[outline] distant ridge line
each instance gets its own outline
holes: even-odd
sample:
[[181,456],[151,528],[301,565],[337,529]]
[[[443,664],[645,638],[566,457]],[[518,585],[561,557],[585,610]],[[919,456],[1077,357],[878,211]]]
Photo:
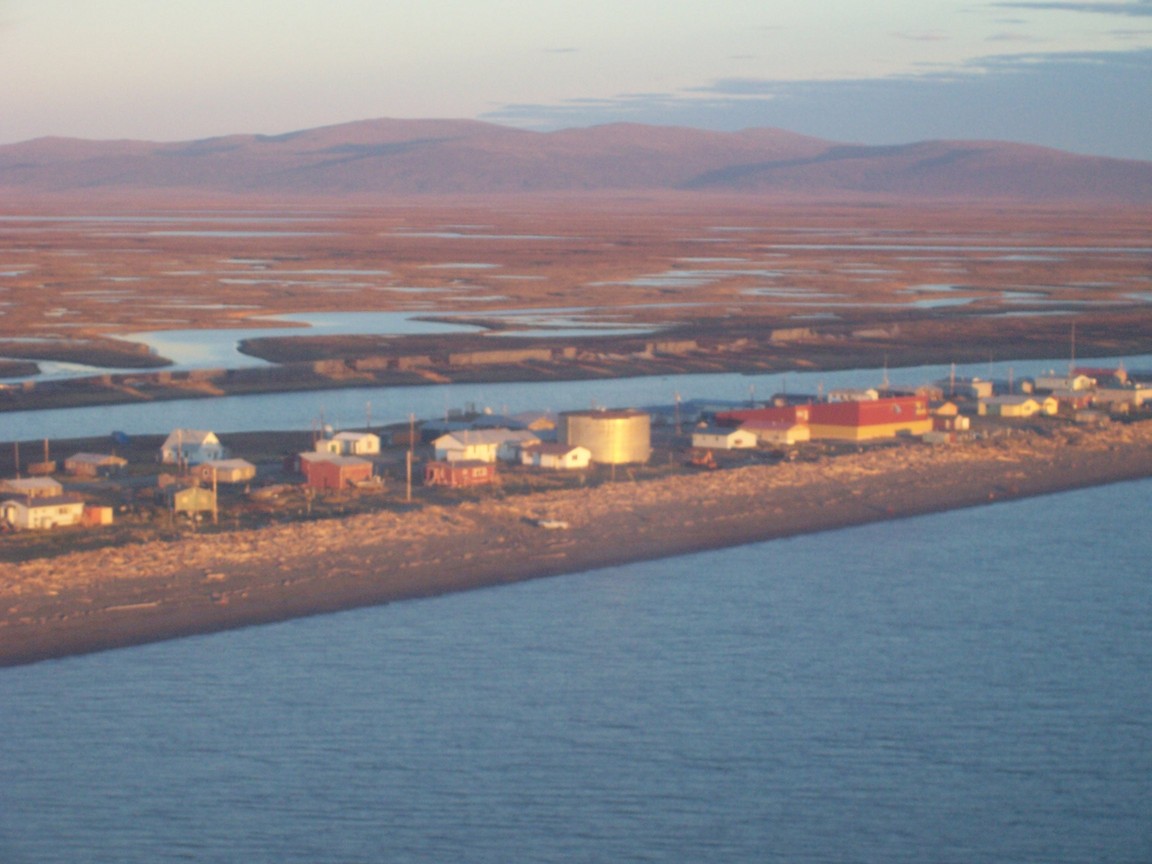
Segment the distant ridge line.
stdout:
[[0,147],[0,188],[33,192],[188,190],[235,195],[381,196],[669,190],[757,195],[884,196],[907,199],[960,198],[1152,203],[1152,162],[1079,155],[1032,145],[990,141],[933,141],[874,146],[828,141],[778,129],[749,129],[731,132],[625,123],[538,133],[474,120],[410,120],[378,119],[270,135],[233,135],[179,142],[112,141],[46,137]]

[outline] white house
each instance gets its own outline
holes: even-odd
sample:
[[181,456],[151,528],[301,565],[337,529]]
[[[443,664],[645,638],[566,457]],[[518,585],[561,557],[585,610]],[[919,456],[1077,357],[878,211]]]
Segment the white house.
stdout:
[[30,497],[26,496],[15,496],[0,501],[0,521],[18,529],[45,529],[80,524],[84,514],[84,502],[82,497],[75,493],[65,493],[57,496]]
[[371,433],[341,432],[329,438],[322,439],[316,442],[316,451],[330,453],[338,455],[356,455],[360,456],[380,454],[381,449],[381,439],[376,435]]
[[744,428],[714,427],[710,426],[694,430],[692,436],[692,447],[697,448],[727,450],[738,449],[755,448],[758,443],[756,434]]
[[523,465],[545,469],[562,470],[575,470],[587,468],[591,462],[591,451],[582,446],[543,442],[524,444],[520,449],[520,459]]
[[527,430],[495,429],[484,430],[464,430],[448,433],[432,441],[437,461],[469,461],[496,462],[499,458],[508,461],[519,458],[520,448],[526,443],[540,440],[537,436]]
[[768,421],[756,421],[742,424],[741,428],[754,434],[762,446],[789,446],[794,444],[811,440],[811,431],[806,423],[796,423],[785,421],[774,422]]
[[204,462],[223,459],[226,452],[214,432],[205,430],[177,429],[172,431],[161,447],[161,463],[166,464],[198,464]]

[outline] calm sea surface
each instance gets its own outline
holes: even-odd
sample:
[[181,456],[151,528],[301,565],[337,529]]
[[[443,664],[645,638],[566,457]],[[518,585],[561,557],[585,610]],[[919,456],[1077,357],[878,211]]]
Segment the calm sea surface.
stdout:
[[837,862],[1149,862],[1152,856],[1152,482],[1139,482],[823,534],[0,671],[0,861],[10,864],[53,862]]

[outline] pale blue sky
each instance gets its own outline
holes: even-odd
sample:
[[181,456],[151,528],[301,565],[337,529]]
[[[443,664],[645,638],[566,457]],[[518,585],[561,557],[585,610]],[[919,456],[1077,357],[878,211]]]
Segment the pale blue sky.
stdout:
[[180,4],[141,0],[0,0],[0,144],[46,135],[181,140],[245,132],[272,134],[372,117],[474,117],[538,130],[625,120],[725,129],[772,125],[842,141],[893,144],[933,138],[991,138],[1043,144],[1079,152],[1152,159],[1152,0],[970,2],[966,0],[610,0],[203,0]]

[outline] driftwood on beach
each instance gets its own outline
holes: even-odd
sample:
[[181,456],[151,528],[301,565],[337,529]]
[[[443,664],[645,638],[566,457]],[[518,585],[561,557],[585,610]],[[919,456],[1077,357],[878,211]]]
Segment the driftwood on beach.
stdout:
[[[693,475],[490,499],[451,506],[428,506],[406,513],[383,512],[82,552],[4,566],[0,572],[0,666],[138,643],[679,554],[1111,482],[1152,476],[1152,422],[1089,430],[1067,429],[937,447],[916,444],[800,463],[753,466]],[[542,530],[540,519],[565,523],[567,530]]]

